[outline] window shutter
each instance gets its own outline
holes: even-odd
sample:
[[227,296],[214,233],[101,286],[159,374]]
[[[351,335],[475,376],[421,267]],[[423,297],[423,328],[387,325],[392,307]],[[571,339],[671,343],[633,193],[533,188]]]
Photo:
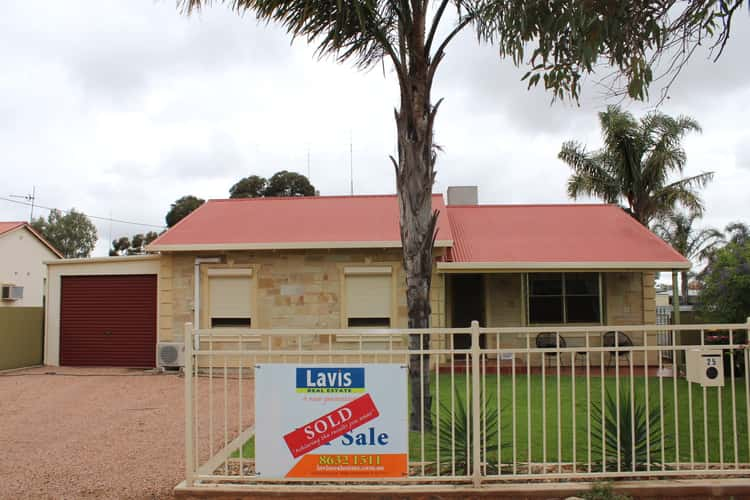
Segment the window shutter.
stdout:
[[346,276],[346,299],[347,317],[352,318],[391,318],[392,293],[391,274],[351,274]]
[[244,276],[210,276],[209,281],[210,307],[209,309],[210,317],[215,318],[241,318],[252,317],[252,280],[246,275]]

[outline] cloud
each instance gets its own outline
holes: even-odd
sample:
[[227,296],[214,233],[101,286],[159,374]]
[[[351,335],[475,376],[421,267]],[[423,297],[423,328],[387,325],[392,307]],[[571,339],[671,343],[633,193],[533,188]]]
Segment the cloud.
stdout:
[[0,36],[0,44],[13,48],[11,59],[58,65],[68,73],[71,82],[81,86],[88,99],[100,97],[119,105],[121,100],[139,98],[153,82],[164,81],[173,82],[192,75],[220,73],[238,65],[259,66],[282,63],[292,57],[288,49],[289,42],[279,28],[260,26],[250,16],[240,17],[228,8],[210,8],[187,17],[178,13],[174,1],[131,0],[127,3],[111,0],[92,2],[76,0],[62,4],[39,1],[24,2],[23,6],[5,6],[0,8],[13,22]]
[[750,170],[750,134],[741,138],[737,146],[736,153],[736,163],[738,167]]

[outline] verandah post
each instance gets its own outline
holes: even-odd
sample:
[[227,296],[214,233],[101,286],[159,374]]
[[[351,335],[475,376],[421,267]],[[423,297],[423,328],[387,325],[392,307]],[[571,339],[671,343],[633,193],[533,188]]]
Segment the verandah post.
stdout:
[[184,327],[184,347],[185,351],[184,366],[185,392],[184,396],[185,412],[185,482],[188,487],[193,486],[195,469],[194,455],[193,418],[193,341],[192,337],[193,331],[193,323],[186,323]]
[[475,319],[471,324],[471,345],[472,367],[472,466],[473,464],[472,478],[474,487],[479,487],[481,483],[481,436],[480,432],[481,428],[480,379],[480,358],[481,354],[480,349],[480,341],[479,324]]

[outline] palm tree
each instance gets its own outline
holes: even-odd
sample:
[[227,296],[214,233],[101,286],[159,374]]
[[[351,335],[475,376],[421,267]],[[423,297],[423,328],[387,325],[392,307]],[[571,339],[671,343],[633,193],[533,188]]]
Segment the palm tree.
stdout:
[[588,153],[583,145],[575,141],[564,142],[558,157],[570,166],[573,172],[568,181],[568,194],[573,200],[585,195],[601,198],[607,203],[618,203],[624,200],[628,212],[645,226],[660,216],[664,216],[673,211],[677,203],[699,216],[703,213],[703,204],[696,191],[713,178],[713,172],[707,172],[668,183],[669,174],[682,173],[686,162],[686,154],[680,143],[687,132],[701,130],[697,122],[691,118],[684,116],[674,118],[659,112],[650,113],[638,122],[629,112],[623,111],[617,106],[609,106],[606,111],[599,114],[604,146],[598,150]]
[[[706,259],[720,244],[724,243],[724,237],[721,231],[711,228],[697,229],[692,225],[700,217],[695,213],[686,213],[675,212],[660,218],[653,228],[655,233],[682,255],[694,262]],[[688,270],[683,270],[680,274],[681,295],[683,303],[687,303],[688,295]],[[676,282],[673,286],[677,286]]]
[[727,233],[729,241],[738,245],[744,245],[748,241],[750,241],[750,227],[748,224],[741,222],[734,222],[726,225],[725,232]]
[[[618,6],[617,2],[459,0],[223,0],[239,14],[251,12],[262,22],[279,22],[292,37],[316,43],[319,56],[333,56],[339,61],[353,61],[360,70],[388,64],[395,74],[399,88],[399,105],[395,112],[398,155],[391,160],[395,168],[404,266],[407,292],[408,327],[418,329],[429,328],[431,279],[434,262],[433,250],[438,214],[432,210],[431,196],[435,178],[436,149],[433,143],[433,128],[441,99],[434,103],[431,94],[436,73],[452,40],[466,27],[474,27],[479,41],[495,44],[500,56],[512,59],[516,65],[528,64],[530,69],[524,77],[530,87],[541,83],[557,98],[578,98],[582,75],[593,72],[595,66],[608,65],[623,77],[627,93],[633,98],[644,99],[652,79],[651,59],[680,41],[691,48],[702,38],[693,35],[716,36],[717,46],[728,39],[734,9],[703,0],[699,10],[689,2],[667,9],[658,2],[646,2],[636,8]],[[421,366],[430,366],[427,355],[412,355],[409,364],[411,399],[410,428],[417,430],[422,419],[421,402],[427,410],[431,407],[429,369],[422,373]],[[176,0],[187,13],[212,3],[212,0]],[[415,350],[429,346],[429,335],[409,335],[409,348]],[[424,411],[425,428],[432,428],[430,411]],[[674,67],[679,69],[688,57],[682,57]]]

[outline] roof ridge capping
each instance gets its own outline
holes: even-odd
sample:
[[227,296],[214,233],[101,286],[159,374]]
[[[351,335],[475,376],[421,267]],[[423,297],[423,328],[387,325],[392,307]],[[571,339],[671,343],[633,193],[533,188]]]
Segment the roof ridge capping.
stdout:
[[[282,196],[260,197],[234,198],[212,198],[207,200],[206,203],[213,202],[217,203],[230,202],[273,201],[306,200],[319,200],[342,199],[394,198],[398,196],[395,192],[390,194],[372,194],[350,195],[328,195],[306,196]],[[432,193],[432,197],[443,197],[443,193]]]
[[607,207],[620,208],[618,205],[605,203],[551,203],[547,204],[541,203],[520,203],[516,204],[512,203],[492,203],[488,204],[475,204],[453,205],[447,205],[448,208],[524,208],[535,207],[544,208],[559,207],[564,208]]

